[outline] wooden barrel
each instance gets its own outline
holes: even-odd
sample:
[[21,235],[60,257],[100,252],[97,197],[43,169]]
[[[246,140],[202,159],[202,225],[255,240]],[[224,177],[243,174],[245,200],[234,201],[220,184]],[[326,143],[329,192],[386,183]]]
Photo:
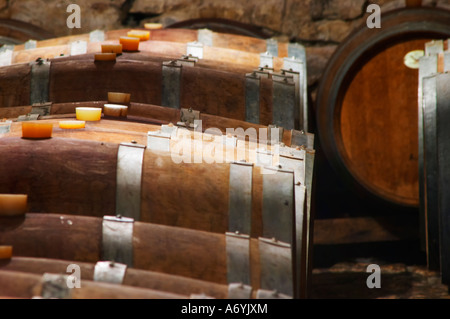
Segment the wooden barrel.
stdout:
[[[119,284],[125,286],[138,287],[171,293],[185,296],[202,295],[218,299],[227,299],[229,295],[228,290],[228,286],[200,280],[193,279],[181,276],[177,276],[163,273],[132,268],[127,268],[122,280]],[[67,271],[70,265],[76,265],[80,267],[79,275],[81,280],[96,281],[105,280],[99,277],[96,268],[99,264],[65,260],[44,258],[26,257],[13,257],[11,259],[0,261],[0,271],[11,271],[29,273],[38,275],[42,275],[46,273],[66,275],[73,273]]]
[[[133,98],[133,102],[137,102],[179,108],[191,108],[198,111],[230,118],[244,120],[248,119],[264,125],[276,124],[288,129],[298,129],[300,125],[300,112],[297,101],[296,86],[293,79],[281,75],[280,79],[270,78],[257,78],[259,88],[254,108],[259,118],[249,117],[246,111],[247,96],[246,91],[248,80],[246,74],[220,69],[197,67],[184,67],[182,71],[175,65],[166,65],[161,62],[132,58],[138,54],[122,54],[114,63],[96,63],[92,56],[54,59],[45,68],[38,62],[32,64],[20,64],[0,68],[0,86],[1,90],[0,99],[2,107],[29,105],[43,100],[55,103],[99,100],[103,100],[107,92],[114,91],[130,93]],[[178,78],[179,86],[175,85],[177,81],[168,81],[173,78]],[[272,107],[279,104],[283,107]]]
[[[79,57],[71,57],[51,60],[49,84],[49,100],[55,103],[65,102],[102,100],[106,96],[107,90],[130,93],[136,102],[161,105],[162,83],[162,61],[156,62],[133,59],[134,54],[125,54],[117,58],[116,63],[95,63],[92,55],[86,56],[84,60]],[[27,63],[1,68],[2,75],[3,107],[10,106],[29,105],[30,95],[31,67]],[[203,84],[200,88],[193,77],[208,77],[207,74],[188,75],[193,72],[212,72],[217,76],[214,80],[210,78],[210,82],[220,81],[229,86],[223,89],[235,90],[224,94],[230,95],[228,99],[235,95],[237,99],[243,99],[243,85],[245,78],[245,74],[238,75],[231,72],[216,71],[202,68],[185,68],[183,75],[186,84],[190,83],[199,90],[206,90]],[[183,105],[197,109],[194,101],[180,102]],[[13,88],[22,86],[19,92],[13,93]],[[243,104],[236,100],[228,102],[230,103]],[[207,105],[209,101],[203,101],[203,105]],[[186,95],[191,88],[186,88]]]
[[[59,60],[95,60],[95,54],[101,52],[101,44],[97,43],[89,43],[87,47],[87,53],[85,54],[70,56],[69,49],[67,46],[54,46],[46,48],[41,48],[17,51],[14,52],[14,64],[27,63],[34,62],[39,59],[50,59],[59,58]],[[187,57],[183,57],[183,50],[185,47],[181,44],[174,44],[160,41],[158,42],[152,42],[152,45],[143,45],[143,50],[131,53],[126,52],[117,58],[137,61],[146,61],[163,63],[174,60],[193,62]],[[232,72],[247,73],[259,69],[259,57],[256,55],[248,55],[248,60],[240,53],[233,55],[233,60],[225,53],[230,53],[219,48],[221,54],[213,55],[208,59],[202,59],[196,61],[191,65],[204,68],[215,69]],[[275,62],[277,71],[281,70],[283,61],[278,58]],[[64,56],[57,56],[64,53]],[[225,57],[222,60],[221,56]]]
[[[186,120],[184,114],[187,110],[164,107],[150,104],[131,102],[127,104],[128,108],[126,117],[110,117],[109,120],[143,123],[158,125],[183,124]],[[196,116],[197,120],[201,121],[201,127],[197,126],[196,131],[200,130],[204,132],[210,129],[217,129],[222,134],[226,135],[231,129],[233,134],[239,139],[249,140],[249,133],[254,132],[260,143],[264,143],[271,137],[264,133],[271,129],[267,126],[248,122],[199,112]],[[53,103],[51,104],[47,115],[40,115],[37,119],[75,119],[76,107],[87,107],[104,108],[104,104],[115,103],[107,100],[102,101],[94,101],[66,103]],[[279,130],[279,141],[286,146],[294,148],[304,148],[310,150],[314,150],[314,134],[295,130],[283,130]],[[8,119],[14,122],[26,119],[29,114],[35,112],[33,106],[19,106],[15,107],[6,107],[0,108],[0,119]],[[21,133],[20,124],[15,123],[11,126],[8,131],[12,130],[11,134],[5,134],[1,135],[3,137],[10,136],[14,131],[18,137]],[[136,137],[136,132],[131,132],[139,126],[129,126],[130,136]],[[144,142],[146,138],[141,136],[140,142]],[[145,130],[141,130],[140,133],[145,133]],[[119,123],[117,129],[121,124]]]
[[[276,57],[289,57],[289,48],[290,44],[286,42],[276,41],[272,44],[272,42],[267,40],[255,37],[218,32],[214,32],[210,30],[196,30],[176,28],[166,28],[168,29],[146,30],[151,32],[149,40],[141,43],[166,42],[173,43],[182,43],[184,44],[196,42],[204,43],[205,47],[209,47],[222,48],[247,52],[250,53],[263,53],[269,51]],[[77,41],[84,41],[93,43],[90,38],[90,34],[82,34],[42,40],[36,42],[36,48],[40,48],[67,45]],[[121,29],[119,30],[110,30],[104,32],[104,42],[118,41],[121,36],[126,36],[131,29]],[[26,46],[22,45],[16,45],[14,49],[16,51],[24,50]],[[273,48],[269,45],[273,44]]]
[[0,44],[10,44],[14,45],[23,43],[30,39],[39,40],[54,38],[54,34],[34,25],[21,21],[10,19],[0,19]]
[[22,298],[26,299],[37,298],[68,299],[186,299],[190,296],[184,296],[180,294],[163,292],[155,290],[126,286],[120,286],[110,283],[92,282],[94,281],[84,280],[80,283],[82,287],[75,289],[67,289],[67,278],[60,275],[50,274],[38,275],[24,272],[0,270],[0,282],[3,282],[0,286],[0,294],[8,296],[8,298]]
[[316,113],[318,134],[320,138],[320,144],[328,159],[341,178],[349,183],[364,196],[380,203],[415,209],[419,202],[418,124],[418,71],[405,66],[403,62],[405,54],[413,50],[423,50],[425,42],[435,39],[449,38],[450,34],[450,12],[443,9],[421,8],[409,8],[381,14],[381,29],[369,29],[365,24],[348,37],[340,46],[330,60],[319,87]]
[[[250,238],[242,239],[246,244],[239,249],[233,239],[235,235],[218,234],[187,229],[139,222],[115,221],[100,218],[68,215],[44,214],[26,214],[24,218],[3,218],[0,227],[0,242],[14,246],[14,256],[61,259],[92,263],[104,260],[109,261],[111,256],[116,257],[115,263],[126,259],[126,264],[133,268],[175,275],[227,285],[236,276],[242,276],[237,270],[247,272],[249,282],[246,284],[256,291],[270,287],[291,296],[294,283],[292,267],[292,250],[275,242]],[[236,264],[230,263],[230,255],[240,261]],[[117,223],[126,223],[121,228]],[[231,270],[236,272],[230,277]]]
[[[230,185],[231,172],[235,167],[231,161],[240,161],[236,156],[252,156],[257,161],[257,147],[237,148],[228,149],[224,144],[202,140],[195,144],[196,140],[189,137],[187,141],[182,138],[171,146],[173,152],[163,152],[153,149],[153,144],[147,144],[147,132],[156,128],[134,123],[109,123],[104,120],[102,125],[88,125],[86,130],[74,132],[55,128],[53,138],[46,140],[29,140],[18,137],[5,137],[0,140],[0,148],[4,154],[13,154],[13,158],[2,156],[0,193],[28,194],[31,212],[58,212],[63,211],[69,214],[100,216],[118,213],[123,209],[118,203],[122,197],[118,192],[129,184],[118,184],[119,170],[132,173],[136,168],[123,166],[119,161],[119,152],[130,149],[121,143],[135,142],[147,145],[147,149],[142,150],[142,180],[135,186],[138,198],[135,218],[139,220],[215,232],[223,233],[229,230],[230,193],[229,189]],[[260,164],[255,163],[253,167],[249,167],[249,178],[251,209],[251,235],[257,237],[263,235],[263,212],[269,209],[263,206],[264,196],[271,196],[270,190],[263,189],[263,185],[269,178]],[[274,172],[274,181],[280,178],[279,185],[294,188],[294,168],[304,172],[304,156],[296,160],[295,166],[285,166],[287,171]],[[294,213],[294,193],[287,193],[278,199],[280,208],[286,200]],[[11,131],[11,136],[21,135],[19,125]],[[304,178],[297,176],[303,187],[306,183]],[[14,160],[14,167],[6,165]],[[290,176],[291,181],[280,182]],[[204,149],[194,150],[200,144]],[[175,193],[178,201],[172,201]]]
[[[214,47],[203,47],[203,59],[208,60],[214,60],[218,64],[223,63],[231,65],[239,65],[248,66],[252,68],[258,68],[261,64],[261,55],[257,53],[226,48]],[[16,50],[12,52],[12,56],[11,63],[14,64],[34,61],[38,58],[49,59],[56,57],[71,55],[71,44],[62,44],[58,45],[45,47],[38,47],[33,49],[21,50]],[[185,43],[156,40],[140,42],[139,51],[155,55],[168,57],[172,59],[177,59],[188,54],[188,45]],[[101,52],[101,44],[118,44],[120,40],[108,40],[101,42],[87,43],[86,48],[86,53],[92,53]],[[279,70],[283,67],[283,59],[279,57],[272,57],[272,62],[274,69]]]

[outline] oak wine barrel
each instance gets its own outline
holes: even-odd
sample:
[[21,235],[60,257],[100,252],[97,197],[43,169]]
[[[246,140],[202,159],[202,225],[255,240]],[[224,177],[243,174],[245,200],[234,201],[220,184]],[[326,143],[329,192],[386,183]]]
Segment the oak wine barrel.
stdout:
[[184,296],[180,294],[163,292],[155,290],[136,287],[124,286],[120,286],[110,283],[96,282],[88,280],[81,280],[81,288],[71,289],[67,289],[67,275],[50,274],[38,275],[24,272],[0,270],[0,294],[8,296],[8,298],[22,298],[26,299],[37,298],[70,299],[186,299],[190,296]]
[[4,44],[15,45],[23,43],[30,39],[39,40],[54,38],[54,34],[32,24],[17,20],[11,19],[0,19],[0,44]]
[[[255,68],[261,66],[261,54],[233,49],[207,46],[203,48],[203,59],[210,60],[215,60],[217,64],[228,64],[248,66]],[[12,53],[11,63],[14,64],[34,61],[38,58],[47,59],[64,56],[76,56],[71,54],[72,50],[72,44],[62,44],[48,47],[39,47],[31,49],[21,50],[14,50]],[[165,56],[176,59],[188,54],[188,45],[185,43],[155,40],[141,42],[139,46],[139,51],[154,55]],[[100,42],[90,42],[86,44],[86,53],[101,52],[101,44],[118,44],[120,40],[107,40]],[[272,57],[271,60],[274,68],[278,70],[282,68],[283,64],[283,59],[279,57]]]
[[[197,295],[203,295],[218,299],[226,299],[229,297],[228,286],[185,277],[138,269],[127,267],[120,282],[113,282],[122,285],[157,290],[186,296]],[[10,259],[0,261],[0,271],[14,271],[42,275],[46,273],[66,275],[72,273],[67,271],[70,265],[76,265],[80,267],[79,279],[83,280],[108,282],[111,278],[100,277],[100,271],[95,268],[104,262],[92,263],[45,258],[21,257],[14,257]],[[112,263],[111,267],[117,266]]]
[[[227,285],[232,278],[229,272],[238,269],[247,273],[250,287],[256,291],[270,288],[288,296],[293,296],[293,276],[300,276],[292,268],[292,249],[274,241],[261,238],[252,238],[240,239],[246,242],[248,251],[239,249],[233,239],[235,235],[219,234],[188,229],[125,220],[121,217],[111,219],[106,216],[102,218],[68,215],[27,213],[24,217],[12,218],[3,218],[0,227],[0,241],[14,247],[14,256],[60,259],[92,263],[104,260],[109,261],[111,256],[115,256],[115,262],[122,262],[136,269],[148,270]],[[230,255],[241,261],[237,265],[229,262]],[[233,274],[238,277],[244,274]],[[241,265],[243,261],[247,266]],[[118,236],[121,240],[117,241]]]
[[418,129],[420,122],[418,107],[418,71],[404,66],[403,59],[408,52],[423,49],[425,43],[433,39],[447,39],[450,35],[450,12],[444,9],[422,8],[418,7],[391,11],[381,15],[381,29],[370,29],[364,24],[347,38],[339,47],[330,60],[320,83],[316,110],[317,128],[321,147],[337,174],[363,196],[380,203],[402,208],[411,208],[416,209],[419,205],[419,144]]
[[[100,43],[89,43],[87,47],[86,54],[70,55],[69,48],[62,46],[54,46],[46,48],[30,49],[29,50],[15,51],[14,56],[14,64],[27,63],[33,62],[39,59],[43,60],[57,58],[75,60],[80,60],[95,59],[95,54],[101,52],[101,45],[107,42]],[[142,45],[143,49],[138,52],[131,53],[127,52],[121,53],[131,60],[159,62],[167,62],[173,60],[192,62],[192,58],[184,57],[182,52],[185,51],[185,47],[181,45],[178,47],[170,43],[164,42],[152,42],[152,46],[146,46]],[[217,56],[212,59],[212,57],[195,61],[195,66],[233,72],[250,72],[258,68],[257,55],[248,63],[244,61],[236,63],[239,59],[238,55],[235,61],[223,59]],[[275,62],[277,66],[281,66],[281,59]],[[166,50],[166,47],[171,48]],[[58,55],[65,54],[62,56]]]
[[[0,68],[0,86],[1,90],[0,101],[3,107],[28,105],[33,103],[50,101],[54,103],[83,101],[102,100],[108,91],[128,92],[134,97],[132,101],[178,108],[190,108],[210,114],[259,123],[265,125],[276,124],[287,129],[298,129],[301,125],[301,111],[299,107],[298,96],[293,78],[287,74],[273,75],[269,77],[256,78],[256,96],[252,99],[247,94],[248,79],[246,73],[204,67],[184,67],[181,72],[179,65],[167,65],[159,59],[149,60],[144,57],[139,59],[140,53],[129,53],[118,57],[114,63],[96,63],[91,55],[53,59],[48,62],[35,62],[31,64],[18,64]],[[246,103],[254,100],[255,105],[247,110]],[[168,80],[177,77],[179,82]],[[247,113],[254,109],[251,116]]]
[[[209,151],[195,150],[195,138],[181,139],[171,145],[172,152],[162,152],[153,148],[152,144],[147,144],[148,132],[157,129],[148,125],[101,120],[102,124],[88,124],[85,130],[66,130],[55,128],[53,138],[46,140],[29,140],[20,138],[21,132],[20,125],[14,125],[8,137],[0,138],[0,148],[3,154],[11,153],[13,157],[2,156],[0,192],[7,193],[29,194],[30,210],[37,212],[65,211],[70,214],[101,216],[122,210],[113,199],[117,197],[119,169],[132,172],[132,168],[119,163],[119,154],[128,148],[121,143],[135,143],[148,146],[142,153],[142,180],[135,190],[140,199],[136,211],[139,220],[222,233],[228,230],[230,182],[231,171],[235,166],[230,161],[240,161],[243,155],[250,164],[257,159],[257,145],[250,147],[245,145],[240,152],[238,147],[228,148],[219,142],[201,140],[200,146]],[[283,165],[288,171],[275,171],[271,174],[264,174],[265,170],[261,164],[255,163],[250,167],[251,207],[252,216],[251,231],[252,236],[260,236],[263,232],[262,217],[265,210],[263,206],[264,196],[283,195],[267,193],[263,187],[270,175],[282,185],[294,187],[294,169],[305,175],[305,151],[298,151],[300,156],[293,161],[297,164]],[[281,207],[284,200],[294,209],[294,197],[292,193],[285,193],[277,205]],[[295,175],[303,188],[307,184],[305,178]],[[41,122],[58,123],[56,119]],[[6,164],[14,160],[14,168]],[[280,182],[290,176],[291,181]],[[177,201],[173,201],[173,194],[177,195]]]
[[[222,32],[215,32],[208,29],[204,30],[196,30],[176,28],[169,28],[150,30],[139,28],[135,30],[150,31],[150,37],[147,43],[169,42],[173,44],[180,43],[184,44],[197,42],[203,43],[205,47],[210,47],[235,50],[251,53],[256,53],[258,54],[270,51],[274,57],[287,57],[292,56],[292,52],[289,52],[294,46],[289,49],[289,43],[281,41],[269,40],[242,35],[230,34]],[[93,32],[89,34],[66,36],[37,41],[35,45],[36,48],[45,48],[70,44],[77,41],[85,41],[92,44],[98,41],[92,36]],[[106,44],[117,40],[122,36],[126,36],[131,29],[120,29],[116,30],[100,31],[102,35],[103,40]],[[21,51],[25,49],[25,44],[14,46],[14,51]]]
[[[3,124],[6,125],[6,120],[13,122],[17,122],[34,119],[34,117],[27,118],[31,113],[39,119],[74,119],[77,107],[87,107],[104,108],[105,104],[116,103],[107,100],[97,101],[75,102],[62,103],[38,104],[34,106],[26,106],[4,107],[0,108],[0,119],[4,119]],[[168,125],[172,124],[179,125],[186,127],[186,121],[193,122],[193,118],[187,118],[186,114],[191,114],[189,109],[179,109],[164,107],[157,105],[131,102],[126,104],[128,108],[126,117],[113,117],[105,118],[110,120],[143,123],[158,125]],[[228,134],[229,129],[238,139],[249,140],[249,133],[254,132],[260,143],[271,143],[269,135],[271,131],[271,127],[239,120],[213,115],[192,110],[194,114],[195,120],[201,121],[201,126],[196,127],[196,131],[202,130],[204,132],[210,129],[219,130],[215,133]],[[310,150],[314,150],[314,134],[295,130],[285,130],[279,128],[279,142],[289,147],[296,148],[304,148]],[[20,133],[20,128],[17,128],[15,132]],[[7,131],[10,132],[11,124]],[[41,116],[36,113],[42,112]],[[266,130],[268,134],[263,134]],[[1,135],[4,137],[9,135]]]

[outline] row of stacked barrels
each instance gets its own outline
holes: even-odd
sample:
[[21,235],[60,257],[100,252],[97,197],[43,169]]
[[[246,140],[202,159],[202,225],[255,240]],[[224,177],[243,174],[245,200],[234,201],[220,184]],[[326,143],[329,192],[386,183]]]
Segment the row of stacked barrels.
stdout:
[[311,205],[314,164],[314,135],[308,132],[304,48],[298,45],[214,32],[155,28],[151,29],[96,31],[86,35],[27,42],[23,45],[5,46],[1,49],[0,88],[0,153],[0,246],[0,295],[7,298],[224,298],[307,298],[310,290],[313,220]]

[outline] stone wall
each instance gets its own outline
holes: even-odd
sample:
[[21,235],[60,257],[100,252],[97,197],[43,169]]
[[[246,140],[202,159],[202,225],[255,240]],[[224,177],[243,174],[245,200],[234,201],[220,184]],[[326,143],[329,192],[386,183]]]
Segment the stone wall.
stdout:
[[[199,18],[224,18],[260,27],[270,31],[273,35],[284,40],[295,40],[307,46],[309,86],[314,90],[328,60],[339,44],[356,28],[362,25],[367,18],[366,8],[371,2],[380,5],[383,12],[405,6],[405,0],[253,0],[237,0],[0,0],[0,18],[16,19],[34,24],[54,33],[58,36],[89,32],[96,29],[108,30],[117,28],[142,26],[145,22],[159,22],[166,26],[181,21]],[[69,15],[65,10],[70,3],[75,3],[81,6],[81,29],[67,29],[66,20]],[[450,0],[422,0],[422,5],[446,8],[450,9]]]

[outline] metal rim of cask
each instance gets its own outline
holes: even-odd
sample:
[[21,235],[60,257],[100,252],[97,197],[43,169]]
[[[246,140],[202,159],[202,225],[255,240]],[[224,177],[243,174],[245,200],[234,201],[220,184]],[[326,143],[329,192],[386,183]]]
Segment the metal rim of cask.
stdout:
[[10,19],[0,19],[0,44],[19,44],[24,42],[30,39],[41,40],[52,38],[54,37],[54,34],[34,25],[22,21]]
[[249,299],[253,291],[257,291],[257,298],[293,298],[293,289],[292,248],[284,243],[263,238],[252,238],[248,237],[236,239],[236,235],[211,233],[182,228],[133,221],[122,217],[106,216],[102,218],[81,216],[28,213],[23,217],[2,219],[0,237],[2,242],[7,242],[14,247],[14,256],[32,257],[69,260],[94,263],[105,261],[123,264],[136,269],[149,270],[227,285],[240,284],[237,288],[244,289]]
[[[128,59],[128,55],[120,56],[115,63],[96,63],[90,55],[85,55],[45,61],[40,60],[29,64],[19,64],[1,68],[2,78],[2,94],[3,106],[16,106],[51,101],[56,103],[72,101],[101,100],[106,90],[113,91],[130,92],[137,102],[161,105],[175,108],[186,107],[216,115],[269,125],[273,124],[289,129],[298,129],[303,127],[307,121],[302,121],[306,108],[302,107],[299,71],[293,75],[283,72],[263,72],[265,76],[242,73],[210,68],[194,67],[182,67],[181,63],[171,61],[166,63]],[[251,84],[253,90],[246,89]],[[215,83],[220,83],[219,88]]]
[[73,289],[69,288],[68,282],[70,282],[69,274],[53,274],[47,273],[40,275],[25,272],[15,271],[0,270],[0,280],[2,283],[0,290],[1,294],[8,294],[9,297],[32,299],[187,299],[190,297],[175,293],[170,293],[146,288],[118,285],[111,283],[99,282],[88,280],[80,280],[81,287]]
[[120,285],[144,288],[187,296],[196,295],[203,295],[218,299],[224,299],[228,298],[228,286],[185,277],[138,269],[123,266],[123,264],[110,263],[111,271],[105,270],[104,267],[106,262],[91,263],[45,258],[21,257],[12,257],[11,259],[0,261],[0,271],[16,271],[41,275],[45,273],[58,274],[68,274],[67,270],[71,264],[78,266],[80,270],[78,279],[84,280],[115,283]]
[[[418,206],[418,164],[412,163],[412,168],[404,173],[406,181],[407,191],[397,189],[385,185],[391,182],[395,183],[400,177],[393,174],[389,167],[393,167],[398,170],[408,162],[408,158],[399,165],[391,163],[389,153],[395,152],[395,147],[384,147],[383,143],[397,137],[381,135],[382,131],[372,124],[378,120],[383,123],[382,116],[370,122],[363,123],[359,130],[352,127],[348,116],[354,109],[344,103],[348,97],[348,91],[355,82],[359,74],[363,74],[363,69],[378,57],[382,56],[392,48],[405,43],[415,43],[415,49],[423,49],[422,44],[434,38],[448,37],[450,33],[450,12],[443,9],[421,8],[409,8],[389,12],[381,15],[381,29],[370,29],[363,25],[346,39],[339,47],[328,63],[319,86],[316,110],[317,126],[321,147],[337,174],[363,196],[377,202],[398,207],[414,208]],[[383,136],[375,146],[378,153],[374,154],[373,148],[364,148],[365,152],[373,157],[373,163],[379,164],[376,171],[371,172],[369,167],[364,171],[364,165],[370,165],[363,160],[347,153],[351,143],[343,137],[343,128],[345,124],[347,138],[352,134],[366,137],[364,144],[370,146],[370,137]],[[411,108],[409,113],[413,120],[408,122],[409,128],[413,127],[411,136],[405,138],[410,144],[410,151],[407,155],[410,161],[417,157],[417,127],[417,108]],[[382,105],[377,113],[388,116],[390,110],[395,109],[395,104]],[[417,104],[417,86],[410,88],[409,92]],[[397,57],[397,65],[403,64],[403,55]],[[377,174],[386,176],[377,186],[379,176],[372,177]],[[343,122],[342,111],[346,110],[347,122]],[[405,118],[394,117],[390,123],[401,120]],[[378,98],[373,96],[373,103],[381,103]],[[393,88],[402,83],[391,83]],[[417,81],[418,75],[413,73],[414,80]],[[360,107],[365,107],[362,100]],[[363,150],[361,142],[358,147]],[[397,141],[399,145],[403,145],[401,141]],[[363,110],[359,114],[365,114]],[[378,127],[383,128],[379,123]]]

